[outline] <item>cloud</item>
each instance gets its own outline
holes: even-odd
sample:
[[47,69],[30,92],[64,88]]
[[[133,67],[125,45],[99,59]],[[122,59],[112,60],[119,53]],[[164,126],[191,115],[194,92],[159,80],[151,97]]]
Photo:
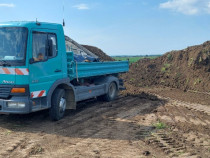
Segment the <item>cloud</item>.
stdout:
[[8,4],[4,3],[6,4],[0,3],[0,7],[10,7],[11,8],[16,6],[12,3]]
[[81,3],[83,4],[79,4],[72,7],[79,9],[77,10],[86,10],[90,9],[87,4]]
[[173,11],[182,13],[183,14],[190,15],[194,15],[202,13],[205,13],[210,14],[210,0],[168,0],[167,2],[163,3],[161,3],[159,7],[162,9],[168,9]]
[[207,7],[206,11],[210,14],[210,3],[209,1]]

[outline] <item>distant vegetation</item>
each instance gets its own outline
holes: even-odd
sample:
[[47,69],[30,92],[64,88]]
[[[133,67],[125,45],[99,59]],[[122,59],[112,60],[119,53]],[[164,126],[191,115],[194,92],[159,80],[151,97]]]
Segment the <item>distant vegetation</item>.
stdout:
[[148,58],[153,59],[158,57],[162,55],[147,55],[145,56],[113,56],[111,57],[118,61],[122,61],[129,60],[131,64],[132,63],[137,62],[139,60],[144,58]]

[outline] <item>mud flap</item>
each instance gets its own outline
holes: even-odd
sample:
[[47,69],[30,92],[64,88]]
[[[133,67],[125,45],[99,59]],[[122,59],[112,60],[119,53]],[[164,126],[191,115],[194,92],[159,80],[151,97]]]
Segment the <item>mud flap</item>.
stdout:
[[67,104],[66,109],[71,109],[76,110],[76,103],[74,93],[72,90],[68,89],[66,91],[66,96]]

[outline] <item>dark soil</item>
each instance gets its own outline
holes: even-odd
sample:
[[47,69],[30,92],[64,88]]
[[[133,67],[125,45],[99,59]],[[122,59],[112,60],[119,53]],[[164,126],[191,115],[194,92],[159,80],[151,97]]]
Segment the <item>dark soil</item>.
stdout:
[[183,102],[199,104],[206,105],[210,106],[210,94],[208,93],[202,93],[194,91],[188,91],[186,92],[182,90],[174,88],[166,87],[151,86],[149,87],[138,87],[130,84],[126,82],[125,84],[126,90],[120,92],[125,95],[130,94],[136,95],[137,94],[145,93],[152,94],[163,97],[164,98],[169,98],[174,100],[178,100]]
[[100,49],[96,47],[87,45],[81,45],[99,57],[101,61],[114,61],[114,59],[109,56]]
[[164,158],[180,157],[185,158],[189,157],[194,158],[202,157],[203,158],[209,158],[210,152],[209,148],[210,144],[210,138],[209,134],[210,128],[210,107],[198,104],[191,104],[168,98],[168,99],[161,98],[145,92],[138,93],[134,95],[129,93],[126,95],[121,95],[116,100],[109,102],[105,102],[93,100],[88,102],[84,102],[78,105],[77,110],[67,110],[65,116],[62,120],[55,122],[50,121],[48,115],[48,111],[43,111],[25,115],[0,115],[0,157],[5,158],[29,157],[52,158],[62,157],[67,158],[74,158],[83,157],[94,158],[98,157],[102,158],[113,157],[129,158],[133,157]]
[[177,51],[172,51],[158,58],[154,59],[144,59],[132,64],[128,73],[124,74],[123,77],[127,83],[139,87],[147,87],[155,85],[156,86],[176,88],[186,91],[190,90],[210,93],[210,40],[200,45],[189,47],[183,50]]

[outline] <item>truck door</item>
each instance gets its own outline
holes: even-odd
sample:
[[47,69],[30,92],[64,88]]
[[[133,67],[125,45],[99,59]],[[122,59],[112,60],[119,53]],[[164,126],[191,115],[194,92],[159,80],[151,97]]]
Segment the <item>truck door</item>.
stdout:
[[[37,98],[44,97],[46,96],[49,89],[56,80],[62,78],[62,72],[61,53],[57,50],[59,50],[58,39],[58,32],[55,30],[51,31],[49,30],[45,31],[35,29],[37,30],[32,30],[31,37],[31,44],[32,48],[31,48],[29,69],[30,75],[29,81],[30,83],[30,90],[31,98]],[[48,50],[51,49],[53,50]]]

